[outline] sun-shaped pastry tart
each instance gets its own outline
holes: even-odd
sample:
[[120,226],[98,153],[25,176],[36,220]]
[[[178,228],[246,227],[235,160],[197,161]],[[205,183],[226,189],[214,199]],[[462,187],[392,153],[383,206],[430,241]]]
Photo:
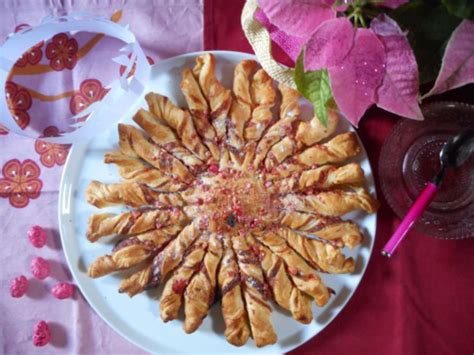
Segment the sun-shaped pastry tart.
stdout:
[[95,214],[90,216],[87,237],[92,242],[117,233],[123,238],[110,253],[95,260],[88,268],[89,276],[95,278],[124,269],[133,269],[132,274],[120,283],[119,292],[133,296],[145,290],[165,284],[159,303],[161,318],[166,322],[177,318],[180,308],[184,307],[184,332],[191,333],[199,327],[215,300],[220,300],[227,341],[237,346],[244,345],[251,336],[259,347],[277,342],[277,337],[270,321],[272,299],[300,323],[312,322],[311,302],[324,307],[333,291],[322,282],[319,273],[351,273],[354,269],[354,259],[344,257],[343,248],[353,248],[361,242],[362,236],[357,224],[339,217],[354,210],[374,213],[378,204],[363,187],[364,173],[358,164],[344,162],[361,151],[355,133],[343,133],[333,137],[337,124],[337,114],[330,114],[328,127],[322,126],[316,117],[309,121],[300,120],[300,96],[295,90],[280,85],[277,89],[270,77],[251,60],[244,60],[235,67],[232,91],[224,87],[215,75],[215,58],[209,53],[196,58],[196,67],[182,71],[181,89],[188,105],[187,109],[177,107],[167,98],[155,93],[145,95],[149,110],[141,109],[132,118],[142,129],[126,124],[119,124],[119,150],[105,154],[105,164],[116,164],[123,181],[113,184],[92,181],[86,192],[87,202],[99,208],[122,204],[131,208],[121,214]]

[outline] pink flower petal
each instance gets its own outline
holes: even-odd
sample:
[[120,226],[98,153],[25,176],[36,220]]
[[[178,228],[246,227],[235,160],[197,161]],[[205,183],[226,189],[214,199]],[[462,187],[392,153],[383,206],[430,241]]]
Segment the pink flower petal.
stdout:
[[337,12],[330,7],[334,1],[330,0],[314,0],[310,1],[306,0],[259,0],[258,2],[260,7],[268,17],[271,23],[289,35],[300,37],[304,39],[308,38],[320,24],[327,20],[335,18]]
[[378,4],[378,6],[386,7],[388,8],[395,9],[399,7],[404,4],[408,3],[410,1],[408,0],[386,0],[381,3]]
[[434,86],[426,96],[437,94],[474,82],[474,20],[463,20],[452,34],[443,57],[442,65]]
[[345,18],[339,18],[327,21],[318,27],[309,40],[305,50],[304,67],[306,71],[311,70],[318,70],[331,67],[335,65],[339,65],[352,47],[354,42],[354,36],[355,32],[350,21]]
[[289,35],[282,31],[271,23],[265,14],[260,8],[255,13],[255,19],[261,23],[268,31],[273,42],[274,42],[295,62],[305,42],[302,38]]
[[381,83],[385,72],[385,54],[383,45],[377,37],[371,30],[365,29],[356,30],[354,46],[340,65],[329,68],[330,79],[334,97],[338,107],[343,115],[352,123],[356,126],[368,107],[375,103],[376,95],[376,90]]
[[421,120],[424,118],[418,103],[418,90],[419,86],[417,62],[406,36],[395,21],[387,16],[383,15],[378,18],[373,19],[371,23],[371,29],[377,34],[385,49],[386,59],[386,69],[382,84],[377,91],[377,106],[388,111],[404,117]]

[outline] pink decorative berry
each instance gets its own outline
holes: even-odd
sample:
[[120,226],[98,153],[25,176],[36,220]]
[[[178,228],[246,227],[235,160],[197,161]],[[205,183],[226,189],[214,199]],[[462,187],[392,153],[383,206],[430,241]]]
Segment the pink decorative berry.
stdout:
[[216,174],[219,172],[219,166],[216,164],[211,164],[208,169],[211,173]]
[[17,277],[11,281],[10,288],[10,292],[12,297],[17,298],[21,297],[27,292],[28,288],[28,280],[24,275],[20,275],[22,276]]
[[50,267],[48,261],[40,257],[39,257],[32,259],[30,266],[31,271],[34,277],[38,279],[42,280],[49,276],[50,274]]
[[39,347],[47,345],[50,341],[51,337],[51,333],[48,324],[44,321],[40,321],[34,326],[33,333],[33,342],[34,346],[38,346]]
[[47,240],[47,235],[44,229],[37,225],[34,226],[29,229],[28,233],[28,237],[33,246],[37,248],[41,248],[46,244]]
[[66,283],[59,283],[54,286],[51,291],[54,297],[58,299],[63,299],[70,298],[73,294],[74,290],[74,286],[70,284]]

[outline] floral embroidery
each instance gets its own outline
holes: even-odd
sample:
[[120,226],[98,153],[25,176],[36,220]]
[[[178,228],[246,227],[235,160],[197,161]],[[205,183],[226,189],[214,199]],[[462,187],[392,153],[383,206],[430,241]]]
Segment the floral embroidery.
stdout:
[[[59,166],[64,165],[69,151],[69,145],[56,144],[43,141],[39,139],[35,141],[35,150],[40,156],[40,161],[45,167],[50,168],[54,167],[55,164]],[[54,137],[59,135],[59,129],[55,126],[48,126],[43,132],[42,137]]]
[[69,38],[65,33],[61,33],[54,36],[51,42],[47,44],[46,51],[46,57],[50,60],[50,64],[51,68],[57,71],[61,71],[65,68],[69,69],[73,69],[77,62],[78,42],[73,38]]
[[35,199],[39,197],[43,184],[39,178],[41,171],[38,165],[33,160],[27,159],[22,163],[17,159],[12,159],[5,163],[2,169],[3,178],[0,181],[0,198],[8,198],[11,205],[16,208],[21,208],[26,207],[29,203],[30,199]]
[[30,116],[27,111],[31,108],[32,104],[32,98],[30,93],[24,88],[19,87],[18,85],[11,81],[7,81],[5,88],[6,92],[6,97],[9,109],[12,115],[16,121],[20,128],[25,129],[30,121]]
[[[125,73],[126,67],[125,65],[121,65],[119,69],[120,76],[121,76]],[[126,77],[132,77],[135,71],[136,64],[133,64],[133,66],[128,76]],[[154,61],[151,57],[147,56],[146,57],[147,59],[149,64],[152,65],[156,63]],[[131,54],[129,54],[128,57],[129,59],[131,56]]]
[[81,84],[78,92],[73,95],[70,101],[70,110],[74,115],[84,110],[93,103],[100,100],[107,94],[108,90],[104,88],[99,80],[95,79],[85,79]]

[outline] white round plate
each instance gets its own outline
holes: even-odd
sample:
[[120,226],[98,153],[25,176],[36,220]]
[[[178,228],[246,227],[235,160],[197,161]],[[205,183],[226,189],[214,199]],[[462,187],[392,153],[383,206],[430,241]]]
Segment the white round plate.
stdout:
[[[99,315],[114,329],[125,338],[147,351],[154,353],[266,353],[284,353],[296,348],[317,334],[334,319],[351,297],[360,282],[369,260],[373,247],[376,228],[376,216],[363,213],[354,213],[348,216],[361,226],[365,236],[363,244],[354,250],[344,252],[356,259],[356,271],[350,275],[322,275],[323,281],[336,292],[327,305],[321,308],[313,306],[314,320],[307,326],[293,320],[290,315],[274,305],[271,319],[279,339],[277,343],[260,349],[256,348],[251,338],[245,346],[236,347],[228,343],[224,336],[224,328],[219,302],[215,304],[201,326],[195,333],[187,336],[182,329],[182,319],[164,324],[160,318],[157,297],[162,289],[146,292],[131,298],[117,291],[120,280],[120,273],[97,279],[90,279],[87,275],[87,266],[98,256],[110,253],[117,239],[113,238],[91,244],[85,237],[88,217],[100,211],[85,202],[85,189],[91,180],[98,180],[107,183],[118,182],[120,178],[115,166],[103,164],[104,152],[118,148],[117,128],[115,124],[109,130],[98,135],[87,145],[76,145],[71,149],[64,169],[60,188],[59,203],[59,223],[62,242],[67,261],[78,286],[84,296]],[[181,70],[185,67],[192,67],[196,56],[203,53],[190,53],[159,62],[152,67],[152,77],[147,91],[154,91],[169,97],[181,106],[185,106],[184,98],[179,89]],[[227,88],[232,88],[233,68],[242,59],[256,59],[252,55],[236,52],[214,51],[217,64],[217,74]],[[372,172],[364,149],[357,160],[366,172],[370,193],[375,194]],[[138,107],[147,107],[143,98],[135,107],[131,107],[125,122],[133,124],[131,117]],[[351,129],[348,125],[341,122],[341,131]]]

